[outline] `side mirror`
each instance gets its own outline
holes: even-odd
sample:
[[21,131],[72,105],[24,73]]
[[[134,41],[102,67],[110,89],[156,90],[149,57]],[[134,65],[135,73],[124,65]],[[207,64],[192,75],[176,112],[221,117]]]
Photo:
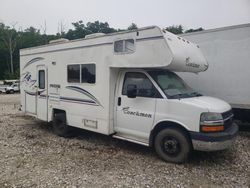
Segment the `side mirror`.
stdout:
[[131,84],[127,86],[127,97],[130,98],[136,98],[137,94],[137,86],[132,84]]

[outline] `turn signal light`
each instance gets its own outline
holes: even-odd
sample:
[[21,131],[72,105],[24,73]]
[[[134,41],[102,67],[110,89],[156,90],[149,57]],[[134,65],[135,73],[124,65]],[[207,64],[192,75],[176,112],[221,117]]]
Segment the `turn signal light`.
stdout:
[[203,125],[201,128],[202,131],[205,132],[215,132],[224,131],[224,126],[223,125],[213,126],[209,126]]

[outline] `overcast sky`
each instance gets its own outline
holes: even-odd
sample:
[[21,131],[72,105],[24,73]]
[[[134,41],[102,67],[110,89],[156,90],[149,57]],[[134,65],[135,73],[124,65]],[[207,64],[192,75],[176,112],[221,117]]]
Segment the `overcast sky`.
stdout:
[[0,0],[0,22],[4,22],[7,26],[17,22],[16,28],[20,27],[25,28],[32,26],[39,28],[44,27],[44,23],[46,20],[47,29],[47,33],[54,33],[58,32],[58,23],[62,22],[66,29],[72,28],[71,23],[81,20],[85,23],[90,21],[92,22],[98,20],[103,22],[107,21],[111,27],[120,28],[126,28],[133,22],[137,24],[140,27],[152,25],[157,25],[161,27],[164,27],[172,25],[182,24],[185,29],[202,27],[207,29],[240,24],[250,23],[250,0],[122,0],[124,1],[118,0]]

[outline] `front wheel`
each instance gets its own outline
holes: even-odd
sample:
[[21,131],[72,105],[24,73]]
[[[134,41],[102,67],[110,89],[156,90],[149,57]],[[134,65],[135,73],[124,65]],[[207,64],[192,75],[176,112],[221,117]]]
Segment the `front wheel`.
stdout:
[[177,163],[181,163],[185,162],[188,158],[189,154],[191,150],[191,145],[189,140],[187,136],[181,129],[175,128],[166,128],[161,131],[156,135],[154,145],[156,153],[164,160],[170,162]]

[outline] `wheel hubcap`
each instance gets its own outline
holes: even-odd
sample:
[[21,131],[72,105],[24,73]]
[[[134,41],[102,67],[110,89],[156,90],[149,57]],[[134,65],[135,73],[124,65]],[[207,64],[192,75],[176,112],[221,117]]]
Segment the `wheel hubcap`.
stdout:
[[179,140],[174,139],[176,138],[169,137],[167,138],[165,138],[163,142],[162,148],[165,153],[169,155],[178,155],[178,154],[180,151],[180,145],[178,141]]

